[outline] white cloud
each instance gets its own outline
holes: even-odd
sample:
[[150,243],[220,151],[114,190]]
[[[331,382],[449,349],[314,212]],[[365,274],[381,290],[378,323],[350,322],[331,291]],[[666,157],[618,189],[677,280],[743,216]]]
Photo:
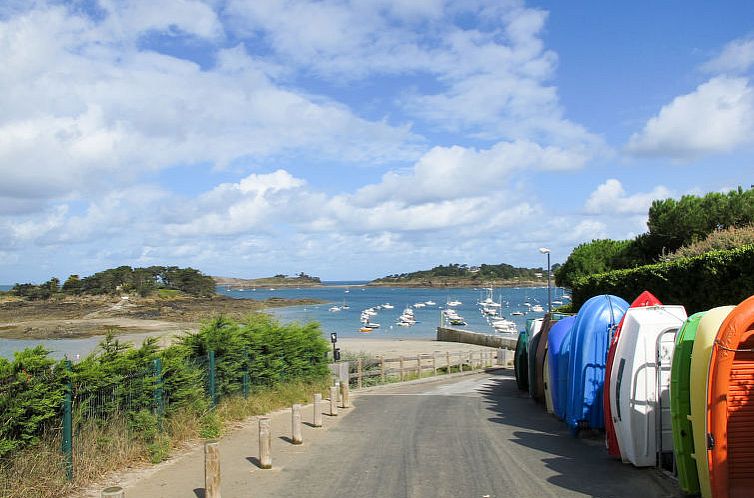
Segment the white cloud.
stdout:
[[591,193],[585,204],[585,209],[587,213],[594,214],[606,214],[610,213],[621,214],[639,214],[646,215],[651,204],[654,200],[667,198],[672,196],[671,191],[663,186],[657,186],[650,192],[627,195],[621,182],[616,179],[608,179],[603,184],[599,185],[595,191]]
[[249,157],[264,158],[296,151],[331,160],[376,163],[416,158],[416,137],[407,126],[395,127],[381,121],[372,122],[355,116],[348,108],[327,99],[310,97],[276,86],[241,46],[217,50],[217,65],[207,71],[190,61],[138,48],[133,40],[140,30],[170,30],[172,25],[198,36],[216,36],[217,19],[192,20],[208,6],[194,2],[175,2],[156,12],[149,2],[121,4],[108,4],[112,12],[101,24],[60,7],[42,8],[0,21],[0,51],[4,62],[0,69],[0,108],[4,109],[0,121],[0,196],[59,198],[69,194],[80,195],[130,183],[144,173],[176,165],[206,163],[220,167]]
[[754,63],[754,37],[747,37],[734,40],[728,43],[717,56],[702,65],[702,70],[712,73],[745,73]]
[[672,157],[678,159],[688,159],[707,154],[726,152],[754,141],[754,92],[747,79],[718,76],[701,85],[693,92],[676,98],[660,110],[659,114],[649,120],[642,131],[631,136],[627,148],[628,152],[637,155]]

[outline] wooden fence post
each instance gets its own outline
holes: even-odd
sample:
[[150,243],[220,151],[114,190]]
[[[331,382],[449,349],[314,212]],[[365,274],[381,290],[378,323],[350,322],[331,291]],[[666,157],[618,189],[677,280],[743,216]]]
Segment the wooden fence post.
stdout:
[[221,481],[220,466],[219,443],[216,441],[209,441],[205,443],[205,492],[204,496],[207,498],[221,498],[220,489]]
[[270,469],[272,466],[271,451],[271,441],[272,437],[271,430],[271,421],[269,417],[259,417],[259,455],[260,467],[263,469]]
[[418,354],[416,358],[417,362],[417,378],[421,378],[422,370],[422,366],[421,364],[422,358],[421,354]]
[[446,373],[449,374],[451,373],[450,353],[451,352],[446,351],[446,362],[447,368]]
[[400,356],[399,361],[399,375],[400,381],[403,381],[404,379],[404,357],[402,356]]
[[433,372],[433,376],[436,376],[437,374],[437,363],[436,352],[433,352],[432,363]]
[[313,418],[313,425],[316,427],[322,427],[322,409],[321,404],[322,400],[322,396],[319,392],[314,394],[313,411],[314,409]]
[[291,409],[292,417],[292,435],[291,439],[293,444],[302,444],[302,429],[301,404],[293,404]]
[[362,388],[363,366],[362,359],[358,357],[357,364],[357,388],[360,389]]
[[338,393],[337,390],[339,389],[335,386],[330,386],[330,416],[337,416],[338,412],[337,403]]
[[350,408],[350,388],[348,383],[341,384],[341,402],[342,402],[341,406],[345,409]]
[[381,381],[384,384],[386,380],[385,364],[383,355],[381,355],[380,358]]

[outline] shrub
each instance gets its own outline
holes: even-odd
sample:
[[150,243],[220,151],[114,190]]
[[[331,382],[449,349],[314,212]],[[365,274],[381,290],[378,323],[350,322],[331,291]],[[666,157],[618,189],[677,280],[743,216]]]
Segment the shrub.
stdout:
[[573,306],[578,307],[590,297],[599,294],[614,294],[630,300],[645,290],[650,291],[666,304],[680,304],[685,306],[689,314],[725,304],[737,304],[754,293],[754,245],[748,245],[732,250],[711,251],[698,256],[622,270],[617,270],[581,278],[576,281],[573,288]]

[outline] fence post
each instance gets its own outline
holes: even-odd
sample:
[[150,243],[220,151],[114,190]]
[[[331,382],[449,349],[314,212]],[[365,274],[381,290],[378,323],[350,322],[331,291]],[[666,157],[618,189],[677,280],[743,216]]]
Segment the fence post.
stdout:
[[451,373],[450,354],[450,352],[446,351],[446,362],[447,368],[446,373],[449,374]]
[[162,363],[160,358],[156,358],[153,362],[154,386],[154,405],[155,415],[157,416],[158,424],[161,430],[162,425],[162,421],[164,414],[163,378],[162,377]]
[[421,378],[421,374],[422,370],[421,363],[422,359],[421,354],[417,354],[417,358],[416,356],[417,362],[417,378]]
[[404,357],[402,356],[400,356],[399,361],[399,375],[400,381],[403,381],[404,379]]
[[342,408],[350,408],[350,388],[348,383],[343,383],[345,384],[341,384],[341,399],[342,405],[341,403]]
[[360,389],[362,388],[362,379],[363,375],[362,360],[363,359],[359,358],[357,360],[357,388]]
[[249,395],[249,386],[250,382],[249,369],[249,357],[248,352],[244,352],[244,360],[243,375],[242,379],[243,383],[243,397],[246,399]]
[[205,443],[205,492],[204,496],[207,498],[220,498],[220,487],[221,483],[220,470],[219,442],[215,441],[209,441]]
[[271,421],[269,417],[259,417],[259,457],[260,467],[263,469],[270,469],[272,466],[271,451]]
[[432,363],[433,372],[433,376],[436,376],[437,374],[437,367],[436,356],[436,352],[433,352]]
[[209,361],[208,374],[209,393],[210,395],[211,405],[213,408],[217,405],[216,382],[216,375],[215,352],[211,349],[208,353],[208,363]]
[[301,404],[293,404],[291,409],[292,417],[292,435],[291,439],[293,444],[302,444],[302,429]]
[[330,416],[337,416],[338,414],[337,402],[338,394],[338,388],[335,386],[330,386]]
[[72,436],[72,395],[73,387],[71,379],[72,361],[65,359],[65,368],[68,375],[66,383],[64,403],[63,424],[62,449],[64,455],[65,463],[66,479],[70,482],[73,478],[73,459]]
[[123,488],[119,486],[111,486],[106,488],[101,491],[101,498],[124,498],[125,496]]
[[322,410],[321,406],[322,396],[319,392],[314,394],[313,409],[314,410],[313,417],[313,425],[316,427],[322,427]]
[[381,381],[384,384],[386,380],[385,364],[383,355],[381,355],[380,358]]

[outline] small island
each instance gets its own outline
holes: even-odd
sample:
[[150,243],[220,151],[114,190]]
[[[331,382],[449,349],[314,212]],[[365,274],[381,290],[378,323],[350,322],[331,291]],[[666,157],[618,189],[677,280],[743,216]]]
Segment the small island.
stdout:
[[61,286],[60,279],[54,277],[41,284],[15,284],[10,291],[0,293],[0,337],[18,339],[74,338],[101,335],[110,332],[117,334],[147,333],[158,335],[186,330],[196,330],[201,322],[214,315],[220,315],[239,320],[251,313],[258,313],[272,307],[323,303],[319,300],[270,298],[265,300],[237,299],[216,294],[216,280],[192,268],[164,267],[133,268],[129,266],[121,266],[81,278],[77,275],[70,275]]
[[[472,266],[452,263],[448,265],[440,265],[428,270],[386,276],[369,282],[369,286],[424,287],[432,288],[443,287],[453,288],[472,287],[532,287],[546,285],[547,279],[546,270],[539,268],[528,268],[514,267],[508,264],[482,264],[478,266]],[[554,271],[558,265],[554,265],[552,269]]]
[[293,275],[280,274],[270,277],[255,278],[251,279],[230,277],[224,277],[216,276],[212,277],[216,285],[224,287],[228,289],[251,289],[259,287],[270,288],[276,288],[280,287],[284,288],[295,287],[319,287],[323,285],[320,278],[308,275],[303,272]]

